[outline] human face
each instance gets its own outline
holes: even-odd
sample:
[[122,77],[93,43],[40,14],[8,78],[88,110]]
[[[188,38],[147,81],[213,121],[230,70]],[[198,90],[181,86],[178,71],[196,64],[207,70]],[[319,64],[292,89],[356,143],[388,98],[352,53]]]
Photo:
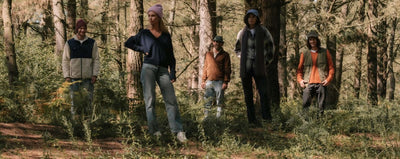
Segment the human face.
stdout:
[[257,17],[253,14],[249,14],[248,19],[247,18],[248,22],[248,23],[251,29],[252,28],[255,26],[255,25],[257,21]]
[[223,43],[217,42],[218,41],[213,41],[213,45],[216,50],[219,51],[222,49]]
[[160,19],[156,13],[152,11],[148,12],[148,17],[149,23],[153,26],[158,25],[160,20]]
[[77,34],[78,39],[82,40],[86,35],[87,28],[85,27],[87,26],[83,26],[79,28]]
[[317,38],[313,37],[310,37],[309,40],[308,39],[310,45],[312,49],[317,49]]

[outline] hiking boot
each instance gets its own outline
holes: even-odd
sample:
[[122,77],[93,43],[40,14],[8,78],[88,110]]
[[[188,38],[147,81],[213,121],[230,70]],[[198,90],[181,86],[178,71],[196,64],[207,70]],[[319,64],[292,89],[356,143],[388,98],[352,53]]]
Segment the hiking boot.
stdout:
[[177,135],[178,142],[179,141],[182,143],[186,142],[187,140],[185,133],[186,132],[178,132]]

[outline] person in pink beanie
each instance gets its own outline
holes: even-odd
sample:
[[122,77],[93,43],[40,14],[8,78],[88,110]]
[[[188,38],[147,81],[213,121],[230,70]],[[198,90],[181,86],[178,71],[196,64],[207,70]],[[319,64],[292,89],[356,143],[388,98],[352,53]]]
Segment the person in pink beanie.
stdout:
[[175,71],[176,62],[174,54],[171,36],[166,28],[162,19],[163,15],[163,10],[162,5],[156,4],[148,9],[148,16],[149,24],[148,29],[144,29],[140,31],[135,36],[131,36],[125,43],[125,47],[126,47],[144,54],[144,59],[141,71],[141,81],[143,88],[143,94],[146,110],[146,114],[149,131],[149,133],[157,137],[162,135],[159,129],[156,118],[156,111],[155,106],[156,98],[155,91],[156,83],[158,84],[164,100],[171,132],[177,135],[177,139],[181,142],[186,142],[187,138],[183,129],[176,97],[173,84],[172,83],[176,81]]

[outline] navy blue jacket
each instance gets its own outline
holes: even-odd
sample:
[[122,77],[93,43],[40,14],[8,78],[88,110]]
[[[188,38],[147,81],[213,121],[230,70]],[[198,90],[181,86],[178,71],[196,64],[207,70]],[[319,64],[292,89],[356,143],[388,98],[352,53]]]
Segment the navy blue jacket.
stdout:
[[175,73],[176,73],[175,66],[176,68],[176,61],[174,56],[172,42],[171,37],[169,33],[164,32],[156,39],[153,34],[147,29],[143,29],[136,35],[129,38],[125,43],[125,47],[126,47],[144,54],[149,52],[149,54],[144,56],[144,63],[152,64],[158,66],[162,66],[168,68],[169,66],[170,74],[170,80],[176,79]]

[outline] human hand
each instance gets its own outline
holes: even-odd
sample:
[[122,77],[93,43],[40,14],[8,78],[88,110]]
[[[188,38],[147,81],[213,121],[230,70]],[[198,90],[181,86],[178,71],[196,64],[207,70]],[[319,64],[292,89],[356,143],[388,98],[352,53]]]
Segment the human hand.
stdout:
[[91,81],[92,85],[93,84],[96,82],[97,78],[96,76],[92,76]]
[[227,83],[223,83],[222,87],[222,91],[223,90],[227,89],[228,85]]
[[303,88],[305,88],[305,84],[308,83],[303,80],[301,81],[300,82],[300,86]]
[[65,80],[65,81],[70,82],[71,82],[71,78],[69,77],[68,76]]
[[201,85],[201,86],[204,90],[206,85],[205,83],[206,82],[202,82]]
[[322,82],[323,86],[327,86],[329,84],[327,80],[325,80]]
[[172,78],[171,83],[174,83],[176,80],[177,79],[173,79]]

